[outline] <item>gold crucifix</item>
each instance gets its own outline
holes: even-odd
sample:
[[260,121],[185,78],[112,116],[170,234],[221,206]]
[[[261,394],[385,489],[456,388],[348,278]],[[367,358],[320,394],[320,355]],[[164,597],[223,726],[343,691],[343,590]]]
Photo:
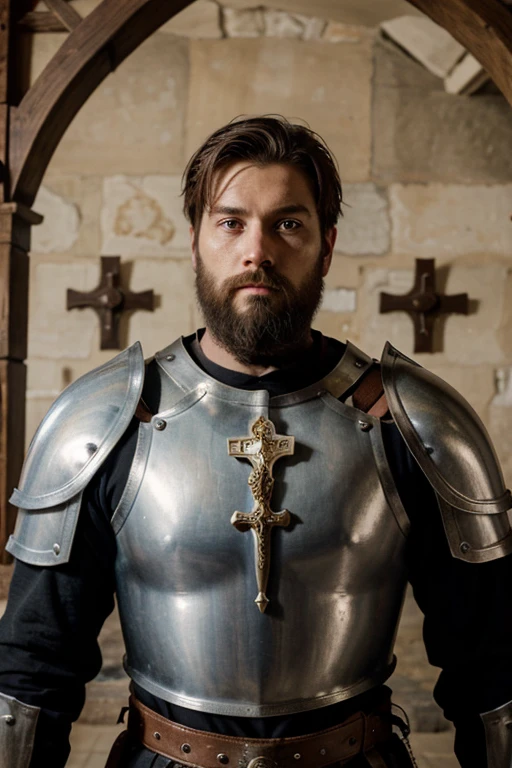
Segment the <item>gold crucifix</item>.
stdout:
[[248,480],[255,503],[252,513],[233,512],[230,523],[241,532],[251,529],[254,537],[256,575],[259,592],[255,600],[259,609],[263,614],[269,601],[265,593],[270,569],[270,531],[275,526],[287,527],[290,522],[290,512],[286,509],[279,512],[272,512],[270,504],[274,483],[272,472],[274,462],[280,457],[294,454],[295,437],[277,434],[273,422],[261,416],[251,425],[252,436],[228,439],[228,454],[234,457],[245,458],[251,462],[253,469]]

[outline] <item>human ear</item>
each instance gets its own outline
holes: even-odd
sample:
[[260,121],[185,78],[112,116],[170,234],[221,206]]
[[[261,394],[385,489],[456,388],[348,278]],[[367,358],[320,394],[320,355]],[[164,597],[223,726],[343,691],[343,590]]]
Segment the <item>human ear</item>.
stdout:
[[333,252],[337,236],[337,227],[333,227],[325,232],[323,240],[322,263],[322,278],[327,275],[331,265]]

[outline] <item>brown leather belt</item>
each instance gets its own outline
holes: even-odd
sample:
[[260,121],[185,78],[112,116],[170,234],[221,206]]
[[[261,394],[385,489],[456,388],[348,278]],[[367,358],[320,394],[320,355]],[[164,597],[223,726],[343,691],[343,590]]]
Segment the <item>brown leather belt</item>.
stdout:
[[131,695],[128,725],[128,731],[147,748],[183,765],[198,768],[221,768],[226,765],[235,768],[319,768],[336,763],[344,764],[359,754],[364,754],[369,764],[375,768],[385,768],[385,763],[375,748],[377,744],[388,741],[391,737],[391,719],[388,710],[367,714],[359,712],[337,726],[300,737],[265,739],[253,739],[234,737],[192,729],[173,722],[147,708]]

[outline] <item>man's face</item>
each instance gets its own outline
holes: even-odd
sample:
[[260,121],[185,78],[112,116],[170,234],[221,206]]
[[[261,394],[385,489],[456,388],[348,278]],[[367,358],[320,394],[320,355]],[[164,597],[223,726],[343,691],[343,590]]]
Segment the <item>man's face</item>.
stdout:
[[321,297],[324,277],[329,268],[335,237],[334,228],[322,238],[314,199],[306,177],[292,166],[278,164],[259,166],[244,161],[232,165],[220,172],[215,179],[211,210],[204,211],[198,237],[192,236],[194,267],[197,273],[197,291],[208,329],[221,345],[243,363],[280,364],[308,341],[311,321]]

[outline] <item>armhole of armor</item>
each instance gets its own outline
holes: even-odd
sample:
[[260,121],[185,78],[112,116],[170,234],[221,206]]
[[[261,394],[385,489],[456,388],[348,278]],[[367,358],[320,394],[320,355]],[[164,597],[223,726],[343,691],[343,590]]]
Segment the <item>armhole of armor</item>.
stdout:
[[70,558],[84,491],[88,484],[122,436],[138,410],[144,378],[144,361],[138,343],[100,367],[82,377],[68,387],[54,403],[38,429],[27,454],[20,482],[20,489],[15,489],[10,501],[19,508],[14,534],[9,539],[6,550],[16,558],[26,563],[41,566],[51,566],[67,563]]
[[382,377],[390,412],[406,444],[436,493],[445,531],[452,556],[467,562],[484,562],[500,558],[512,552],[512,530],[507,512],[512,506],[511,494],[505,487],[500,467],[487,431],[478,416],[464,398],[448,384],[396,350],[388,342],[382,357]]

